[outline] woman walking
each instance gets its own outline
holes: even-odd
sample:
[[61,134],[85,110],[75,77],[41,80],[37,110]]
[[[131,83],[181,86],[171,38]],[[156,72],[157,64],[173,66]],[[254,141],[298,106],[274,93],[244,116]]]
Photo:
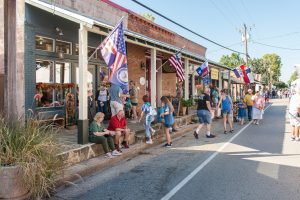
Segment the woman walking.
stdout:
[[227,121],[228,121],[230,128],[230,133],[233,133],[233,127],[232,122],[230,118],[230,114],[232,114],[232,111],[233,105],[231,97],[227,94],[226,90],[222,90],[221,93],[221,101],[219,101],[218,108],[222,102],[222,108],[223,120],[224,130],[224,134],[227,134],[227,127],[226,129]]
[[149,97],[146,95],[144,95],[143,98],[144,103],[141,110],[142,110],[142,112],[139,121],[140,122],[144,115],[146,116],[144,126],[146,134],[146,143],[148,144],[152,144],[153,142],[151,136],[151,132],[153,133],[154,131],[151,126],[151,124],[154,120],[154,117],[151,112],[151,109],[153,109],[149,101]]
[[166,96],[162,96],[161,99],[162,104],[163,108],[163,113],[161,113],[161,117],[165,118],[164,119],[165,134],[167,143],[164,146],[168,148],[172,146],[172,144],[170,134],[170,129],[174,123],[174,115],[173,117],[174,108],[172,104]]
[[253,98],[253,103],[254,101],[253,108],[253,123],[257,125],[259,125],[259,119],[260,121],[263,117],[263,112],[265,104],[265,101],[263,97],[261,96],[259,91],[258,90],[255,94],[255,96]]
[[247,107],[244,101],[244,98],[241,97],[238,103],[238,116],[240,120],[240,124],[242,125],[244,124],[244,120],[246,116],[246,107]]

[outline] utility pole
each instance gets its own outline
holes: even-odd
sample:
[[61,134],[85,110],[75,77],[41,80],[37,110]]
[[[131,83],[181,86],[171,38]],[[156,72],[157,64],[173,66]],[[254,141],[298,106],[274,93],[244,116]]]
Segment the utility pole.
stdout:
[[245,47],[246,61],[246,67],[249,67],[248,62],[248,40],[249,34],[247,32],[247,27],[245,23],[244,24],[244,29],[242,38],[244,38]]

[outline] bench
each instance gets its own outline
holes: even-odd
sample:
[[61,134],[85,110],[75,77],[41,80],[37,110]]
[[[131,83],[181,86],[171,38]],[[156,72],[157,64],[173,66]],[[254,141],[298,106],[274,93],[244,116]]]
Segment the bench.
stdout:
[[61,110],[58,110],[54,111],[39,111],[37,114],[37,118],[31,121],[34,123],[40,125],[55,125],[60,127],[64,127],[65,125],[65,119],[64,114]]

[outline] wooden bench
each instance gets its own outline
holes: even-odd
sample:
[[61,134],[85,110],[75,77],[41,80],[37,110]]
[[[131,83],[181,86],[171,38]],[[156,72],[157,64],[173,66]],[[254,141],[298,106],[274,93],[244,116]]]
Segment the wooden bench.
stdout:
[[61,127],[64,127],[65,125],[65,119],[63,113],[60,113],[60,111],[41,111],[37,113],[37,118],[30,121],[32,122],[32,123],[40,125],[53,125]]

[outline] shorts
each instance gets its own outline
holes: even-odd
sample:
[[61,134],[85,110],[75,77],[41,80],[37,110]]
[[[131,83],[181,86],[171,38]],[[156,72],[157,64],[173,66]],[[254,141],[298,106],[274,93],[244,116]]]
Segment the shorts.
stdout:
[[290,119],[290,124],[294,127],[300,127],[300,117],[296,117],[296,114],[293,115],[293,116],[290,114],[289,113]]
[[199,123],[201,124],[205,123],[203,124],[211,124],[212,117],[210,112],[207,110],[197,110],[197,115],[199,119]]
[[164,127],[167,128],[171,128],[173,124],[164,124]]
[[138,103],[135,103],[131,102],[131,105],[134,106],[138,106]]
[[112,116],[116,115],[118,112],[119,111],[124,109],[124,108],[123,104],[120,103],[116,101],[111,101],[110,103]]
[[221,111],[223,115],[227,115],[231,114],[231,110],[223,110]]

